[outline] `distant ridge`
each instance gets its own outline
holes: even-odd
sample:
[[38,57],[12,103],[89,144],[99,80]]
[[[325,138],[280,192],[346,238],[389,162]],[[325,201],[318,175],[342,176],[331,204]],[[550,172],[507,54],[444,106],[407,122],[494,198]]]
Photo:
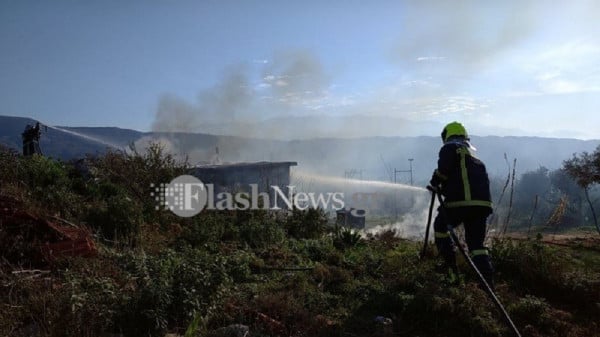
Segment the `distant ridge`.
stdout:
[[[407,170],[409,165],[408,158],[412,159],[414,182],[420,184],[427,182],[436,163],[437,155],[441,142],[438,136],[338,138],[320,138],[301,140],[278,140],[196,133],[143,132],[115,127],[49,127],[42,133],[41,146],[44,155],[65,160],[82,157],[88,154],[100,154],[111,148],[124,149],[134,142],[138,149],[151,141],[161,141],[171,151],[176,154],[188,155],[191,164],[211,162],[218,148],[220,158],[223,162],[298,161],[296,169],[343,177],[346,170],[361,170],[364,179],[393,181],[392,169]],[[600,140],[581,140],[577,139],[510,136],[472,136],[472,142],[478,149],[477,154],[486,164],[491,175],[505,177],[507,173],[507,166],[504,157],[505,152],[510,161],[517,157],[517,174],[533,170],[542,166],[552,169],[560,168],[563,160],[570,158],[575,153],[586,151],[591,152],[600,144]],[[21,134],[26,125],[36,123],[34,119],[18,117],[0,116],[0,143],[21,152]],[[409,175],[402,173],[397,175],[397,180],[407,183]]]

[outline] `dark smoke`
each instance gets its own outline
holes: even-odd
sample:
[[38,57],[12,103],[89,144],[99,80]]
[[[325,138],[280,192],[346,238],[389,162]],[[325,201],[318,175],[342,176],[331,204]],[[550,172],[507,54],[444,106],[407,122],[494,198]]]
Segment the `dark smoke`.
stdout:
[[233,122],[239,119],[247,118],[254,103],[255,96],[248,79],[247,68],[243,66],[229,68],[225,73],[220,83],[213,87],[198,94],[198,102],[195,104],[187,102],[183,99],[171,94],[165,94],[160,98],[155,120],[152,126],[153,131],[166,132],[199,132],[207,125],[218,123]]
[[190,103],[179,97],[169,94],[160,98],[153,127],[153,131],[172,132],[208,132],[215,131],[232,135],[243,136],[269,135],[273,130],[255,130],[255,124],[265,118],[284,117],[305,111],[312,104],[316,104],[326,96],[330,80],[316,56],[306,51],[296,51],[276,54],[271,62],[267,63],[261,71],[260,83],[252,83],[250,69],[246,66],[233,67],[227,70],[218,84],[213,87],[200,92],[196,103]]

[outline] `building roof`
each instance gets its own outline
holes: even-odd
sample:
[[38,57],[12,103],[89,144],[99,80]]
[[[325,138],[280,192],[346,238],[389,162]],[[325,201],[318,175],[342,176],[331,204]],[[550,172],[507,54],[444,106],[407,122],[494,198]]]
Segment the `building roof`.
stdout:
[[213,165],[201,165],[193,167],[192,170],[217,170],[240,169],[245,169],[252,168],[256,169],[261,168],[268,168],[286,166],[288,167],[293,166],[297,166],[297,162],[290,161],[280,162],[260,161],[262,162],[244,162],[232,163]]

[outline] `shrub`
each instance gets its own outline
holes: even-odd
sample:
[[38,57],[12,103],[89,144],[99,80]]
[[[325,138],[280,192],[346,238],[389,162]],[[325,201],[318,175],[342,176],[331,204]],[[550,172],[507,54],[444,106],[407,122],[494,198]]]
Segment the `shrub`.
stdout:
[[239,224],[240,241],[245,243],[255,248],[264,247],[280,244],[285,241],[285,232],[278,222],[271,218],[259,218],[250,219],[246,224]]
[[168,153],[160,143],[151,143],[143,153],[138,152],[134,147],[130,152],[111,151],[100,157],[94,157],[88,158],[92,175],[100,181],[113,183],[126,189],[128,195],[141,203],[145,220],[149,222],[159,220],[161,212],[155,212],[156,200],[150,195],[152,184],[156,185],[169,182],[174,178],[187,172],[188,166],[186,161],[180,162],[173,155]]
[[520,292],[527,294],[533,294],[550,300],[570,304],[574,309],[592,312],[597,310],[597,304],[600,300],[600,286],[597,281],[599,275],[592,272],[575,272],[578,263],[568,254],[560,253],[558,248],[550,246],[542,242],[539,236],[537,240],[516,242],[508,240],[495,241],[492,251],[495,265],[501,277],[509,279]]
[[227,273],[227,260],[223,257],[195,249],[187,249],[179,253],[169,250],[158,256],[139,256],[125,255],[121,257],[124,269],[130,274],[130,279],[135,280],[137,290],[123,309],[119,326],[127,336],[163,336],[169,327],[184,327],[198,315],[206,316],[217,308],[227,296],[227,290],[231,283],[231,279]]
[[0,185],[3,185],[7,183],[11,183],[15,182],[19,178],[18,173],[20,164],[21,157],[14,151],[0,144]]
[[343,227],[336,235],[334,241],[334,245],[339,249],[343,249],[355,246],[359,244],[363,241],[361,234],[357,231],[349,228]]
[[286,219],[284,225],[288,236],[298,239],[315,239],[321,237],[326,232],[327,226],[327,218],[325,212],[320,208],[309,208],[302,210],[294,208],[291,213]]
[[114,331],[115,327],[115,321],[119,314],[117,310],[127,297],[122,294],[114,279],[104,276],[85,275],[75,272],[67,272],[65,276],[65,291],[60,299],[62,309],[56,323],[57,327],[57,333],[66,335],[79,336],[94,336],[106,331]]
[[529,295],[519,299],[517,303],[512,304],[507,308],[516,325],[524,327],[531,333],[531,330],[536,330],[544,333],[550,336],[568,336],[572,326],[566,322],[571,318],[566,312],[555,310],[547,303],[545,299]]
[[236,241],[254,248],[262,248],[277,244],[281,244],[285,239],[285,232],[281,225],[275,217],[267,211],[261,210],[241,210],[232,212],[226,211],[205,211],[201,213],[187,222],[184,227],[184,232],[179,241],[179,245],[190,245],[193,247],[199,247],[209,242],[230,241]]
[[335,248],[333,244],[333,240],[328,237],[323,237],[319,239],[289,240],[289,244],[292,251],[296,253],[306,257],[312,261],[317,262],[323,262],[330,257],[334,260],[336,258],[332,256],[335,255]]
[[90,204],[85,219],[89,226],[98,232],[104,242],[111,244],[134,246],[137,244],[140,233],[140,225],[142,221],[142,211],[136,202],[122,193],[115,194],[117,195],[108,196],[106,200]]
[[81,202],[80,198],[72,191],[67,167],[64,163],[39,155],[35,155],[30,157],[20,157],[16,164],[19,165],[18,180],[26,186],[28,197],[37,208],[41,208],[51,213],[59,213],[64,217],[68,217],[77,213]]

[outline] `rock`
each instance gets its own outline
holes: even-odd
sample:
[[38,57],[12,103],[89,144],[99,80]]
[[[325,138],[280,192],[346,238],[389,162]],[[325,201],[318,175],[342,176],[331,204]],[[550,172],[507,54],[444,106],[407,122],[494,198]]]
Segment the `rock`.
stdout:
[[377,316],[374,320],[376,324],[377,328],[377,331],[376,336],[381,337],[390,337],[394,335],[393,332],[393,319],[382,316]]

